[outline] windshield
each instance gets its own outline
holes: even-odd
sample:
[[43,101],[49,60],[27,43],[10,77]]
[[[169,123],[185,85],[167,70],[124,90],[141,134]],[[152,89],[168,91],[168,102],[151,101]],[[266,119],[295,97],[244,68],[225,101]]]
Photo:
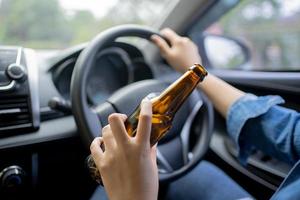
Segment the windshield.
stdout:
[[164,17],[165,11],[172,0],[83,0],[28,0],[24,1],[16,0],[0,0],[0,40],[2,45],[14,45],[27,47],[37,49],[61,49],[75,45],[83,42],[87,42],[103,30],[115,25],[129,23],[140,24],[152,26]]

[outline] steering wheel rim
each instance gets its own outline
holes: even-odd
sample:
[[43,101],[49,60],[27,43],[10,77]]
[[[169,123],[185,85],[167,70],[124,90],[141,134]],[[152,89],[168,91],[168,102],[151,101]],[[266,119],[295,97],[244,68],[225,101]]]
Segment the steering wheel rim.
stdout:
[[[148,27],[137,25],[121,25],[106,30],[95,37],[81,53],[75,65],[74,70],[72,75],[71,86],[72,110],[73,114],[81,136],[85,145],[88,147],[95,136],[99,135],[102,127],[99,121],[99,117],[96,112],[91,110],[86,97],[87,92],[86,87],[89,72],[94,64],[98,52],[108,47],[111,42],[120,37],[129,36],[136,36],[150,41],[151,35],[155,34],[159,35],[160,34]],[[203,157],[208,148],[210,139],[212,134],[213,124],[213,108],[211,104],[205,96],[201,94],[203,101],[203,106],[201,107],[205,109],[204,119],[207,120],[206,125],[206,130],[202,135],[194,149],[195,149],[194,155],[190,162],[189,162],[181,168],[171,172],[158,174],[161,182],[167,182],[180,177],[192,169]],[[112,107],[104,103],[101,109],[103,113],[107,113],[115,111]],[[158,160],[162,161],[161,155],[158,154]],[[200,111],[201,105],[199,109]]]

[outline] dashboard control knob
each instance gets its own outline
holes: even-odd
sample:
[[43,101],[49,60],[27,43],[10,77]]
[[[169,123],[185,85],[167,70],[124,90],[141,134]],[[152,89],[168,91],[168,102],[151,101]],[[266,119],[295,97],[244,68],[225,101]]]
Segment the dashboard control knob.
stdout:
[[72,110],[71,112],[71,102],[58,97],[53,97],[53,98],[49,100],[48,105],[51,109],[56,110],[62,112],[66,114],[71,114]]
[[12,79],[15,80],[20,80],[24,78],[26,74],[26,72],[25,68],[21,65],[15,64],[16,63],[9,65],[6,70],[7,75]]
[[0,172],[0,177],[1,191],[5,191],[5,192],[22,190],[22,189],[25,185],[26,175],[25,171],[20,167],[15,165],[11,166],[10,166],[4,169]]

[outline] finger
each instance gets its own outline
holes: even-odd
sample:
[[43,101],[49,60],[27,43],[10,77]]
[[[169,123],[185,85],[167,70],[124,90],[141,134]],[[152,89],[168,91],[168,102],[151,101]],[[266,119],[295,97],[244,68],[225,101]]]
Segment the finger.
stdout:
[[157,35],[153,35],[152,34],[151,39],[153,42],[153,43],[157,45],[163,55],[169,54],[168,53],[170,49],[169,45],[167,43],[164,39]]
[[107,125],[103,127],[101,131],[100,138],[102,135],[102,138],[105,131],[109,131],[110,128],[109,125]]
[[112,149],[113,147],[114,149],[115,144],[115,140],[113,135],[112,132],[110,125],[106,125],[102,130],[102,135],[105,151],[108,151]]
[[161,33],[162,35],[168,39],[171,43],[171,45],[174,45],[175,42],[179,40],[181,36],[180,36],[171,29],[170,28],[166,28],[162,30]]
[[157,143],[152,147],[151,148],[151,156],[153,162],[154,160],[156,164],[157,149]]
[[119,114],[123,121],[124,123],[126,121],[127,117],[127,115],[125,114]]
[[101,160],[103,157],[103,150],[101,149],[101,145],[103,142],[102,138],[100,137],[96,137],[91,144],[90,147],[91,154],[93,158],[95,163],[97,164],[97,163],[101,162]]
[[137,134],[136,138],[138,142],[139,143],[147,145],[147,144],[150,145],[150,140],[151,130],[152,122],[151,124],[152,118],[152,105],[151,101],[146,98],[142,101],[141,105],[141,109],[139,117],[139,120],[137,128]]
[[124,123],[127,117],[122,114],[114,113],[115,114],[111,114],[108,119],[112,132],[113,135],[118,145],[124,146],[128,141],[129,139],[129,137],[126,130]]

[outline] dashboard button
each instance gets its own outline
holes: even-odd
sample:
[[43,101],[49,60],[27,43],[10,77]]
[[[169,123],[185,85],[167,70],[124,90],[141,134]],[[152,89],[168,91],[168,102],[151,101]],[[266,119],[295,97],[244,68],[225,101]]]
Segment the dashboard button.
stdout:
[[22,65],[14,64],[10,64],[12,65],[9,65],[7,69],[7,73],[10,78],[14,80],[18,80],[22,79],[25,75],[26,74],[25,69]]
[[26,173],[24,171],[21,167],[14,165],[3,169],[0,173],[0,185],[1,191],[7,192],[10,191],[17,191],[23,187],[24,187],[26,177]]

